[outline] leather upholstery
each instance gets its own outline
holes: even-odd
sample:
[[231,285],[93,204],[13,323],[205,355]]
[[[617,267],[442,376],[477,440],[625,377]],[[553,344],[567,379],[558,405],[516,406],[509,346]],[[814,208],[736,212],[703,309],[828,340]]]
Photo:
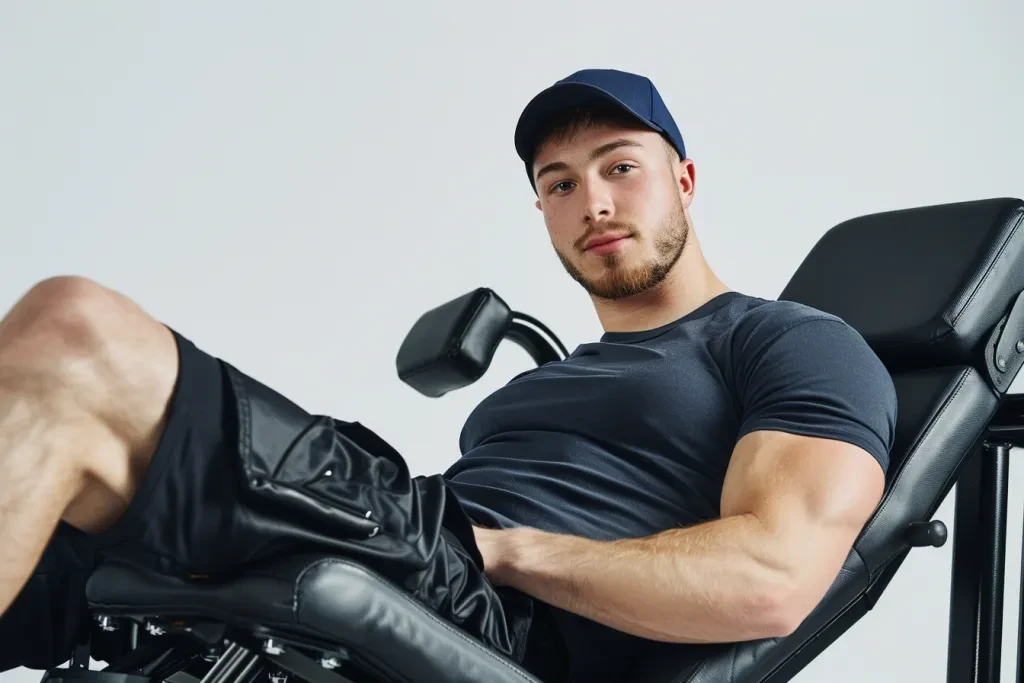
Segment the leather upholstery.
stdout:
[[249,569],[244,576],[226,582],[197,582],[159,575],[120,563],[108,563],[95,573],[88,584],[87,596],[94,609],[103,614],[131,616],[162,615],[166,617],[211,619],[246,630],[258,625],[265,637],[271,635],[281,642],[325,643],[324,651],[336,653],[343,647],[364,671],[373,671],[387,680],[443,681],[447,683],[539,683],[536,679],[513,665],[508,659],[480,645],[381,576],[354,562],[335,557],[304,555],[280,559]]
[[396,367],[399,378],[424,395],[435,398],[468,385],[480,379],[489,366],[495,352],[512,324],[512,312],[508,306],[496,293],[486,288],[480,288],[426,312],[417,320],[399,348],[396,359]]
[[1024,268],[1024,201],[1012,197],[915,208],[869,215],[846,221],[829,230],[815,245],[778,298],[800,302],[838,315],[859,331],[888,366],[901,369],[977,363],[980,351],[990,332],[1020,290]]
[[[1002,397],[990,381],[984,351],[992,332],[1024,287],[1024,201],[996,199],[876,214],[846,222],[824,234],[779,298],[798,301],[842,317],[863,334],[893,374],[899,401],[897,431],[884,499],[864,530],[827,595],[803,624],[788,638],[705,646],[659,646],[630,679],[645,683],[782,683],[799,670],[797,654],[815,650],[826,632],[842,632],[869,610],[877,596],[866,593],[883,572],[897,566],[911,549],[904,536],[909,524],[928,520],[951,489],[965,461],[979,445]],[[89,599],[106,613],[192,611],[225,619],[305,631],[352,648],[378,665],[386,662],[398,680],[446,683],[477,681],[524,683],[533,679],[442,623],[370,572],[335,558],[321,558],[305,572],[272,582],[253,573],[217,590],[192,593],[167,579],[125,574],[125,570],[105,566],[90,581]]]

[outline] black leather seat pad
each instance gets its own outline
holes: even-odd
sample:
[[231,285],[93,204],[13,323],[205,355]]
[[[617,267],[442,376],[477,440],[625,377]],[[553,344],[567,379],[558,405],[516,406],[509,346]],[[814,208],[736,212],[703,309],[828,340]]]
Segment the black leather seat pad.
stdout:
[[447,622],[383,578],[364,567],[341,558],[303,555],[247,568],[245,574],[225,582],[186,581],[115,563],[105,564],[95,571],[87,586],[87,597],[94,610],[105,615],[213,620],[250,632],[264,634],[330,651],[345,647],[356,658],[398,680],[442,680],[454,682],[534,683],[538,682],[505,658],[471,639],[466,633]]

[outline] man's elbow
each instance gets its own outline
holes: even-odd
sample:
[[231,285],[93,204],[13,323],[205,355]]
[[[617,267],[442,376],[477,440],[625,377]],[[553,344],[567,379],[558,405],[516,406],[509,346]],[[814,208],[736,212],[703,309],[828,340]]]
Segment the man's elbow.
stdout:
[[764,588],[755,599],[755,619],[759,637],[764,639],[789,637],[802,625],[817,603],[808,593],[805,586],[795,582],[786,582],[786,584],[778,584]]
[[769,614],[764,623],[765,638],[784,638],[793,634],[803,623],[811,611],[802,609],[790,604],[780,604]]

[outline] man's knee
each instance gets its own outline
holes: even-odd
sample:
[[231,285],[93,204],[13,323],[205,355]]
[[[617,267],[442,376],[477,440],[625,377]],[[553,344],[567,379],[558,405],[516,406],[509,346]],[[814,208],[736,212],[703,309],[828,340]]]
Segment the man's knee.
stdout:
[[105,333],[103,317],[110,318],[112,292],[92,280],[76,276],[56,276],[41,281],[32,286],[17,302],[0,323],[0,337],[9,353],[20,352],[37,356],[57,356],[69,353],[80,355],[95,349]]
[[[177,357],[173,337],[169,330],[150,317],[135,303],[125,296],[87,278],[75,276],[58,276],[43,280],[31,287],[14,306],[0,324],[0,366],[35,383],[35,388],[59,395],[70,395],[78,406],[95,405],[102,408],[117,408],[118,396],[126,401],[144,399],[147,388],[158,395],[155,400],[162,401],[177,375]],[[128,386],[140,391],[133,398],[123,395]]]

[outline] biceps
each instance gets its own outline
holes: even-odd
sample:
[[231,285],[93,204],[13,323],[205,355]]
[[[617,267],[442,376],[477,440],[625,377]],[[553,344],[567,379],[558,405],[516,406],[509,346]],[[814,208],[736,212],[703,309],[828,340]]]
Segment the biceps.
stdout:
[[884,473],[874,458],[864,450],[849,443],[780,432],[760,431],[746,435],[737,445],[727,473],[721,501],[721,515],[751,515],[759,521],[767,534],[793,562],[806,567],[823,565],[831,568],[844,560],[857,536],[876,507],[884,489]]

